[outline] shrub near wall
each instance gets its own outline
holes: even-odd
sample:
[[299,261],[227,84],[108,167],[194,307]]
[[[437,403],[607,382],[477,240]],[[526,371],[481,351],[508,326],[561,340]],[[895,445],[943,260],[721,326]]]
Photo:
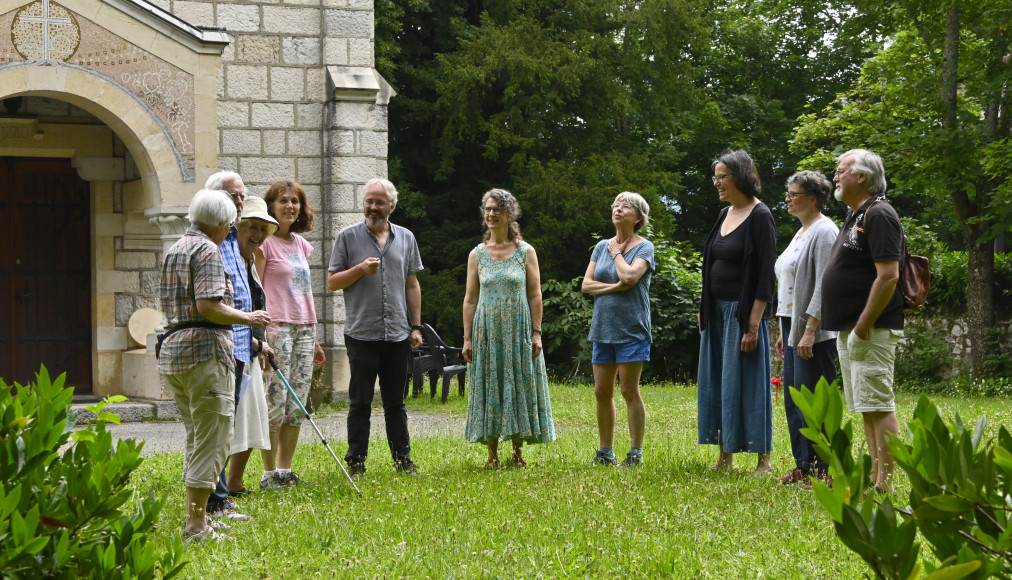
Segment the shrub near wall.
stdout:
[[[63,387],[65,374],[52,381],[43,366],[34,385],[11,387],[0,378],[0,563],[0,578],[171,578],[182,570],[183,545],[176,535],[161,555],[148,540],[165,500],[153,497],[141,498],[133,510],[126,509],[134,494],[127,486],[131,473],[141,462],[140,451],[142,444],[126,438],[115,445],[105,423],[119,421],[117,416],[104,410],[105,402],[89,408],[98,418],[89,429],[71,433],[75,418],[67,416],[74,390]],[[62,454],[58,450],[72,439],[73,443]]]
[[[907,314],[904,338],[897,349],[896,380],[917,390],[932,390],[947,389],[966,377],[970,353],[968,322],[965,318],[968,280],[967,276],[968,260],[966,252],[947,250],[928,227],[913,220],[902,218],[910,253],[928,256],[931,262],[933,278],[924,314]],[[996,326],[991,329],[992,354],[988,363],[988,374],[994,377],[1010,377],[1012,366],[1009,362],[1012,339],[1012,254],[996,254],[993,281]]]

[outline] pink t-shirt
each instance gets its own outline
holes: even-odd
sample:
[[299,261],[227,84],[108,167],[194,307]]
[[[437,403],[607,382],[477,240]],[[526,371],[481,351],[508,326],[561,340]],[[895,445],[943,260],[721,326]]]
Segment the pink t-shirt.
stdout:
[[313,253],[313,246],[298,234],[292,234],[292,240],[287,241],[273,235],[266,238],[260,248],[266,259],[262,283],[266,294],[266,308],[274,323],[281,322],[296,324],[317,324],[308,257]]

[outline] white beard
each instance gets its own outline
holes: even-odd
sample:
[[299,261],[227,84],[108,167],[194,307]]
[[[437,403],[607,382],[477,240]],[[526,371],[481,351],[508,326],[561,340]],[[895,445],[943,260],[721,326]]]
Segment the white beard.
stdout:
[[837,187],[834,192],[834,196],[837,201],[843,201],[843,193],[841,188]]

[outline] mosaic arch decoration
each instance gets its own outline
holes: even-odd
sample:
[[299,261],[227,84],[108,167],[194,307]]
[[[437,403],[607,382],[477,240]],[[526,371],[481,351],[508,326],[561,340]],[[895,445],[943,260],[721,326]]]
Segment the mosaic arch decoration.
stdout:
[[24,66],[56,66],[74,69],[97,76],[130,94],[157,122],[164,133],[168,136],[184,182],[193,182],[195,178],[195,108],[193,76],[61,5],[51,0],[38,0],[0,16],[0,31],[9,30],[9,35],[0,34],[0,69]]

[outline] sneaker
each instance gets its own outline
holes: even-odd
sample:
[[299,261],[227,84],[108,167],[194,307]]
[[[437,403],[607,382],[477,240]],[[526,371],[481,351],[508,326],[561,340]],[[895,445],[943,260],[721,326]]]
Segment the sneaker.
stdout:
[[213,520],[208,514],[206,517],[206,525],[212,529],[216,531],[222,531],[229,530],[232,528],[228,524],[223,521]]
[[284,481],[278,473],[274,473],[268,478],[264,479],[262,478],[260,482],[260,488],[262,491],[282,489],[286,488],[286,485]]
[[626,458],[623,462],[619,467],[622,468],[630,468],[642,466],[643,462],[642,455],[629,453]]
[[185,530],[182,531],[182,536],[185,545],[210,541],[218,542],[227,541],[233,541],[233,538],[216,531],[209,526],[200,532],[192,532]]
[[301,479],[293,472],[289,472],[285,474],[278,474],[281,481],[282,481],[283,485],[291,487],[302,485],[311,485],[310,483],[305,481]]
[[801,469],[796,468],[775,480],[782,484],[791,484],[808,480],[808,478]]
[[251,491],[244,487],[240,489],[235,491],[229,491],[227,495],[231,498],[240,498],[252,495]]
[[601,465],[614,466],[618,464],[617,458],[613,455],[605,455],[602,451],[598,450],[595,455],[592,461],[592,465]]
[[251,516],[237,512],[234,508],[226,506],[218,510],[209,512],[208,515],[214,520],[219,520],[223,519],[233,521],[247,521],[251,519]]
[[366,468],[364,462],[352,462],[348,464],[348,468],[347,470],[350,476],[355,477],[359,477],[365,474]]
[[[409,459],[398,461],[393,462],[395,470],[404,474],[407,475],[413,476],[418,474],[418,470],[416,464]],[[364,464],[363,466],[363,472],[364,470]]]

